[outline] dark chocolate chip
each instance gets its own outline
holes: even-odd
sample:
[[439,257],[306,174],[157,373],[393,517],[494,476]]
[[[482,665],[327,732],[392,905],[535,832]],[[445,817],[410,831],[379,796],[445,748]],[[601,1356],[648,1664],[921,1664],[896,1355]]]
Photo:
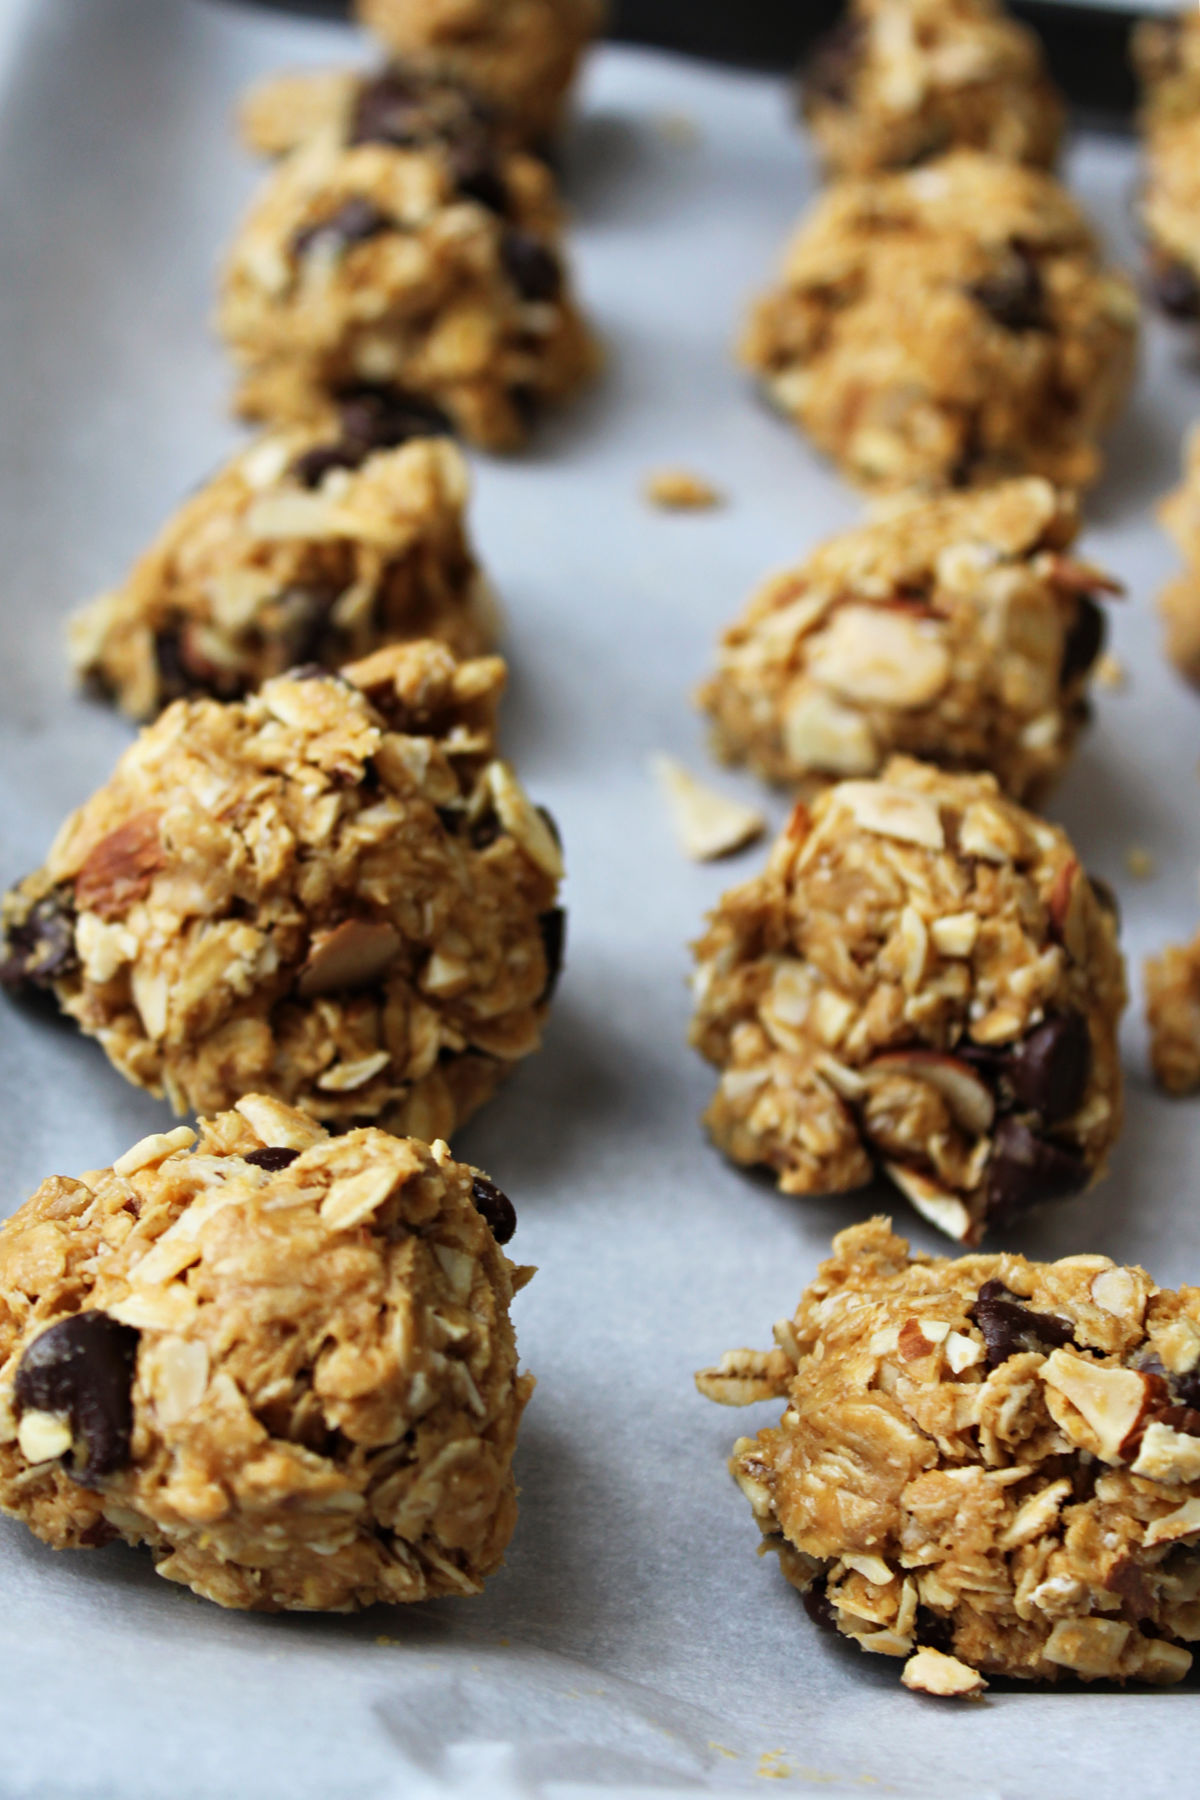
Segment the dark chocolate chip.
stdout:
[[1103,610],[1090,595],[1083,594],[1078,597],[1075,619],[1065,638],[1059,678],[1061,688],[1068,688],[1090,671],[1103,650],[1107,634],[1107,623]]
[[1168,1377],[1172,1396],[1182,1404],[1191,1408],[1200,1409],[1200,1367],[1189,1371]]
[[512,1202],[489,1178],[477,1174],[472,1180],[472,1199],[477,1210],[490,1228],[497,1244],[503,1245],[510,1241],[516,1229],[517,1219]]
[[531,429],[538,419],[541,409],[541,396],[537,387],[530,383],[516,383],[508,389],[508,398],[524,429]]
[[133,1420],[132,1388],[139,1332],[99,1311],[85,1311],[62,1320],[43,1332],[26,1349],[15,1376],[14,1393],[17,1407],[67,1415],[74,1438],[83,1441],[87,1455],[81,1465],[67,1470],[81,1485],[91,1485],[128,1464]]
[[1200,318],[1200,279],[1190,267],[1182,262],[1174,261],[1155,267],[1152,276],[1153,295],[1160,309],[1169,317],[1179,321],[1190,322]]
[[545,985],[539,997],[539,1004],[547,1003],[553,997],[562,967],[566,933],[566,914],[564,908],[556,907],[539,915],[538,922],[546,959],[547,973]]
[[155,660],[159,676],[160,693],[164,702],[187,695],[193,685],[184,661],[181,628],[177,625],[170,625],[158,630],[154,640]]
[[355,195],[346,200],[331,214],[294,234],[292,241],[293,254],[302,259],[318,241],[337,249],[344,250],[387,231],[396,229],[395,221],[363,196]]
[[1018,1352],[1047,1350],[1074,1344],[1073,1326],[1066,1320],[1029,1308],[997,1280],[990,1280],[981,1286],[974,1306],[969,1314],[984,1338],[989,1369],[997,1367]]
[[432,122],[423,104],[423,85],[416,73],[392,67],[360,85],[351,116],[347,141],[349,147],[372,143],[384,143],[399,147],[408,147],[428,141],[432,131]]
[[344,449],[357,454],[360,462],[373,451],[398,447],[414,438],[453,435],[452,426],[447,416],[435,403],[420,395],[386,384],[355,383],[340,387],[336,396]]
[[472,847],[477,850],[486,849],[502,835],[500,822],[494,815],[488,814],[471,824],[468,835]]
[[854,85],[867,35],[866,29],[861,21],[848,16],[820,38],[801,76],[802,99],[815,104],[822,103],[839,107],[847,106],[852,98]]
[[918,1645],[935,1649],[949,1656],[954,1651],[954,1634],[952,1621],[922,1604],[918,1604],[915,1625],[915,1635]]
[[817,1578],[802,1594],[802,1601],[806,1612],[811,1620],[822,1630],[837,1631],[836,1612],[827,1595],[826,1584],[823,1578]]
[[298,1150],[280,1146],[268,1146],[246,1153],[243,1160],[268,1172],[278,1172],[288,1167],[301,1154]]
[[539,240],[527,233],[513,229],[506,232],[501,241],[501,261],[506,273],[522,299],[529,302],[551,302],[558,298],[562,283],[562,269],[556,254]]
[[439,806],[434,809],[445,830],[451,835],[457,835],[462,824],[464,815],[461,810],[452,808]]
[[997,1128],[986,1176],[986,1217],[989,1224],[1004,1225],[1036,1205],[1075,1194],[1087,1184],[1089,1171],[1082,1157],[1033,1132],[1029,1126],[1012,1116],[1001,1119]]
[[304,488],[317,489],[327,474],[336,469],[354,469],[360,466],[363,458],[356,445],[331,444],[314,447],[297,458],[291,466],[291,474]]
[[504,216],[510,206],[508,189],[490,146],[463,141],[449,149],[448,158],[458,193],[465,198],[472,199],[497,215]]
[[315,583],[289,588],[277,598],[280,611],[279,631],[289,651],[289,660],[298,669],[321,668],[327,660],[337,660],[331,654],[337,644],[337,633],[332,621],[332,613],[342,590],[333,583]]
[[37,901],[18,919],[10,920],[4,931],[3,954],[0,958],[0,985],[17,986],[26,984],[46,988],[58,979],[66,978],[75,973],[79,966],[74,940],[75,912],[71,888],[64,886],[53,889]]
[[1047,1124],[1069,1117],[1082,1105],[1091,1067],[1091,1036],[1085,1017],[1074,1011],[1052,1016],[1012,1048],[1004,1073],[1018,1106],[1035,1113]]
[[1009,332],[1018,333],[1046,328],[1044,285],[1039,267],[1031,251],[1021,241],[1013,241],[1007,247],[1004,262],[970,289],[971,295],[996,323]]

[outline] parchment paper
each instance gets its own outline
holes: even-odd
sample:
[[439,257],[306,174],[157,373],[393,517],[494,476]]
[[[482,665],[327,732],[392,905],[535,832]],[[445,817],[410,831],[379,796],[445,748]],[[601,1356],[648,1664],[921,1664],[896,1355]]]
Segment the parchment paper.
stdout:
[[[703,769],[702,732],[686,701],[718,630],[762,574],[857,516],[858,502],[752,395],[727,356],[736,319],[814,183],[779,84],[616,49],[596,58],[567,157],[582,289],[610,348],[607,380],[521,459],[478,462],[477,536],[510,612],[507,744],[529,785],[560,817],[570,857],[571,952],[548,1044],[459,1142],[517,1201],[516,1254],[542,1270],[516,1304],[521,1348],[539,1380],[519,1450],[522,1514],[507,1566],[482,1599],[344,1618],[227,1615],[154,1576],[148,1559],[121,1548],[55,1556],[15,1524],[0,1522],[0,1790],[6,1796],[272,1800],[396,1796],[748,1790],[773,1771],[787,1790],[965,1800],[1164,1800],[1195,1792],[1195,1692],[994,1691],[980,1707],[940,1705],[901,1691],[898,1666],[819,1635],[769,1559],[723,1464],[735,1434],[771,1421],[770,1407],[734,1415],[699,1400],[691,1372],[732,1345],[766,1344],[840,1226],[871,1211],[872,1197],[800,1204],[723,1165],[697,1127],[710,1077],[685,1048],[687,941],[724,886],[754,868],[760,849],[723,868],[689,867],[676,851],[644,761],[663,748]],[[277,66],[355,53],[352,33],[189,0],[38,0],[0,102],[0,642],[0,880],[38,863],[61,816],[104,777],[129,735],[115,716],[70,694],[59,640],[66,610],[119,575],[170,507],[237,439],[225,417],[226,371],[207,330],[213,263],[256,176],[233,142],[227,115],[242,81]],[[1140,393],[1116,439],[1085,547],[1129,582],[1130,598],[1111,609],[1128,689],[1099,695],[1096,724],[1054,808],[1122,899],[1130,959],[1197,923],[1199,705],[1162,663],[1150,596],[1174,562],[1150,509],[1175,478],[1181,432],[1200,403],[1200,380],[1180,340],[1153,326]],[[1126,1033],[1130,1117],[1107,1184],[1028,1223],[1019,1244],[1036,1257],[1094,1249],[1145,1263],[1162,1282],[1200,1278],[1195,1162],[1200,1107],[1164,1102],[1148,1088],[1137,1010]],[[17,1205],[44,1176],[105,1163],[165,1117],[68,1028],[0,1004],[0,1148],[5,1206]],[[1069,172],[1123,255],[1131,256],[1132,146],[1094,138],[1077,147]],[[691,518],[653,513],[638,496],[644,472],[666,461],[694,466],[728,493],[725,510]],[[1158,861],[1155,881],[1131,881],[1123,857],[1137,843]],[[926,1248],[945,1247],[893,1196],[901,1226]]]

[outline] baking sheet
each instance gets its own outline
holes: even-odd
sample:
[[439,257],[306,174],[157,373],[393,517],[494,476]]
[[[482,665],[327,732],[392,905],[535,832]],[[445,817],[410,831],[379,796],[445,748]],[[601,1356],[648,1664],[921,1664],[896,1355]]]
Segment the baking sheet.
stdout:
[[[871,1210],[868,1197],[800,1204],[721,1164],[696,1126],[710,1078],[686,1049],[685,942],[726,883],[752,870],[761,850],[722,868],[692,868],[677,854],[644,761],[663,748],[703,769],[702,732],[686,701],[718,629],[757,579],[857,514],[857,501],[752,397],[726,354],[735,319],[813,186],[813,168],[789,125],[782,85],[636,51],[604,50],[591,71],[568,157],[581,285],[611,351],[607,380],[519,461],[478,461],[477,539],[510,610],[507,745],[532,789],[561,819],[570,858],[571,951],[547,1047],[459,1141],[514,1196],[521,1220],[514,1252],[542,1270],[515,1306],[521,1349],[539,1381],[519,1448],[522,1514],[507,1566],[481,1599],[339,1618],[231,1616],[158,1579],[133,1551],[57,1555],[0,1521],[0,1791],[7,1797],[356,1797],[752,1790],[775,1774],[789,1791],[966,1800],[1174,1798],[1194,1790],[1194,1692],[994,1691],[982,1706],[950,1707],[906,1694],[894,1664],[816,1633],[773,1563],[755,1559],[756,1530],[723,1465],[734,1435],[771,1421],[771,1407],[734,1415],[699,1400],[691,1372],[731,1345],[766,1344],[839,1227]],[[256,175],[234,146],[227,115],[244,80],[283,64],[351,55],[352,33],[189,0],[38,0],[0,97],[0,511],[0,880],[38,862],[60,817],[101,779],[129,737],[119,720],[69,693],[59,641],[66,610],[118,576],[172,503],[237,440],[223,413],[226,372],[207,331],[213,262]],[[1128,689],[1098,696],[1096,725],[1053,809],[1122,898],[1130,958],[1197,923],[1199,704],[1161,663],[1149,598],[1174,561],[1149,509],[1175,477],[1181,432],[1200,404],[1200,378],[1178,339],[1153,326],[1140,393],[1117,436],[1085,546],[1131,587],[1112,615]],[[1164,1102],[1148,1088],[1136,1009],[1125,1036],[1130,1118],[1105,1186],[1029,1221],[1019,1246],[1037,1257],[1094,1249],[1146,1263],[1162,1282],[1200,1278],[1195,1169],[1200,1107]],[[43,1016],[0,1005],[0,1141],[6,1206],[18,1204],[45,1174],[103,1164],[164,1118],[109,1069],[97,1048]],[[1131,256],[1132,147],[1096,138],[1079,144],[1069,171],[1121,254]],[[638,495],[644,472],[665,461],[692,465],[729,494],[722,512],[680,518],[650,511]],[[1132,882],[1123,859],[1134,843],[1156,858],[1157,879]],[[925,1248],[946,1248],[896,1200],[901,1225]]]

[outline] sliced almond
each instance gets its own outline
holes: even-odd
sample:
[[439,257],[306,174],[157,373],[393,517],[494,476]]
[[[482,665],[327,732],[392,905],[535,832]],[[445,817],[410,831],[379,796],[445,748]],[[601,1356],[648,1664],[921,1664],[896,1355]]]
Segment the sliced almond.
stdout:
[[106,921],[124,914],[148,893],[154,877],[166,864],[166,855],[159,837],[159,812],[150,809],[137,814],[99,841],[91,850],[78,873],[75,883],[75,903],[79,912],[93,912]]
[[901,1674],[901,1682],[910,1690],[938,1697],[979,1697],[987,1687],[986,1681],[978,1671],[956,1658],[929,1647],[922,1647],[910,1656]]
[[153,1134],[140,1140],[113,1162],[113,1171],[118,1175],[128,1177],[142,1169],[160,1163],[178,1152],[190,1149],[196,1143],[196,1132],[189,1127],[181,1126],[165,1133]]
[[945,832],[937,805],[929,797],[886,782],[846,781],[833,791],[832,804],[848,811],[858,827],[869,832],[936,851],[945,847]]
[[[1150,1402],[1151,1388],[1145,1376],[1136,1370],[1094,1363],[1062,1347],[1052,1352],[1038,1373],[1048,1391],[1046,1400],[1053,1417],[1072,1441],[1098,1455],[1105,1463],[1118,1464],[1124,1460],[1124,1450],[1143,1418]],[[1080,1434],[1073,1414],[1079,1413],[1090,1429],[1089,1434]],[[1066,1409],[1055,1399],[1059,1395],[1070,1404]]]
[[246,1121],[265,1146],[295,1149],[302,1152],[315,1144],[325,1141],[328,1135],[318,1123],[300,1111],[271,1096],[252,1093],[235,1102],[235,1109]]
[[778,1349],[764,1352],[743,1349],[727,1352],[715,1367],[699,1371],[695,1377],[697,1388],[708,1399],[727,1406],[741,1406],[783,1397],[796,1370],[784,1352]]
[[317,1080],[317,1087],[324,1091],[340,1093],[354,1091],[365,1085],[390,1064],[390,1051],[381,1050],[367,1056],[337,1063],[325,1071]]
[[300,997],[306,999],[329,993],[370,986],[379,979],[395,957],[401,946],[401,936],[389,922],[353,919],[314,936],[307,961],[301,971],[297,986]]
[[812,678],[844,699],[863,704],[913,710],[930,704],[944,689],[951,673],[950,657],[938,623],[895,608],[849,604],[839,607],[809,650],[808,667]]
[[1091,1297],[1098,1307],[1116,1317],[1140,1323],[1145,1308],[1145,1296],[1131,1272],[1125,1268],[1114,1266],[1097,1275],[1091,1284]]
[[505,830],[515,838],[531,861],[554,881],[562,880],[564,869],[561,851],[545,820],[531,802],[508,765],[494,760],[486,769],[486,779],[491,792],[496,812]]
[[1200,1480],[1200,1438],[1180,1432],[1165,1424],[1156,1421],[1147,1425],[1142,1437],[1137,1459],[1132,1466],[1133,1474],[1168,1484],[1189,1483]]
[[959,1197],[947,1192],[923,1174],[899,1164],[885,1163],[883,1169],[919,1213],[938,1229],[959,1242],[969,1242],[975,1233],[969,1210]]
[[1093,1678],[1114,1674],[1133,1627],[1120,1621],[1095,1617],[1062,1619],[1056,1624],[1041,1652],[1046,1660]]
[[879,765],[880,753],[870,724],[863,714],[843,705],[820,689],[805,687],[786,704],[782,720],[783,745],[789,760],[799,772],[813,771],[838,776],[863,776],[871,774]]
[[697,861],[712,860],[732,853],[757,840],[766,829],[766,821],[761,812],[718,793],[701,783],[680,763],[670,756],[660,754],[651,759],[651,768],[668,802],[676,832],[685,854]]
[[1147,1548],[1163,1542],[1171,1542],[1200,1533],[1200,1497],[1194,1497],[1187,1500],[1172,1512],[1154,1521],[1147,1527],[1143,1541]]
[[979,1076],[968,1065],[945,1053],[929,1050],[912,1049],[885,1053],[873,1059],[864,1073],[869,1077],[873,1073],[900,1075],[923,1081],[935,1088],[945,1101],[955,1121],[974,1136],[982,1137],[991,1130],[995,1116],[995,1100]]
[[970,911],[941,917],[933,921],[929,928],[930,939],[940,955],[950,958],[965,958],[970,956],[977,940],[980,924],[978,915]]

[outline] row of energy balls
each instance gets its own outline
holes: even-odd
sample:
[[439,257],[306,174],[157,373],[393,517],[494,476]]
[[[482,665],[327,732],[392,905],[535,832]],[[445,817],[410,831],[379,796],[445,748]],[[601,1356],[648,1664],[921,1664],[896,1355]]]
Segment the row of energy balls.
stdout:
[[[1051,174],[1064,119],[1035,38],[991,0],[855,0],[809,70],[803,108],[832,181],[792,240],[778,282],[753,310],[741,353],[776,405],[879,501],[869,521],[765,584],[721,641],[716,669],[699,694],[719,752],[800,796],[762,874],[724,895],[698,945],[692,1042],[721,1074],[706,1120],[715,1142],[738,1163],[769,1167],[788,1193],[848,1192],[884,1172],[927,1220],[965,1245],[1099,1179],[1123,1118],[1117,1027],[1127,995],[1115,905],[1061,830],[1032,811],[1064,768],[1088,713],[1088,684],[1105,640],[1101,599],[1118,585],[1075,555],[1079,493],[1099,475],[1099,438],[1125,398],[1134,366],[1139,307],[1132,283],[1105,267],[1081,210]],[[906,1685],[936,1695],[978,1695],[989,1677],[1180,1680],[1200,1631],[1200,1289],[1161,1293],[1143,1272],[1088,1255],[1041,1267],[1011,1253],[947,1259],[916,1255],[881,1220],[847,1231],[769,1352],[735,1351],[697,1378],[702,1392],[725,1405],[784,1398],[780,1424],[737,1443],[731,1467],[765,1537],[815,1619],[872,1651],[904,1659]],[[1200,20],[1174,42],[1200,50]]]
[[148,1137],[106,1169],[49,1181],[0,1231],[0,1503],[55,1547],[145,1542],[160,1573],[231,1607],[338,1608],[477,1591],[500,1562],[516,1518],[512,1455],[531,1379],[519,1373],[508,1303],[528,1275],[501,1252],[516,1226],[511,1203],[487,1176],[454,1160],[445,1140],[539,1044],[563,952],[558,834],[497,752],[496,718],[507,668],[491,650],[497,620],[463,525],[469,475],[450,431],[488,448],[516,446],[542,404],[563,397],[592,369],[595,353],[568,286],[554,178],[538,154],[558,125],[578,59],[599,22],[595,0],[362,0],[394,58],[376,73],[283,77],[253,92],[243,114],[250,143],[276,160],[225,264],[218,321],[238,367],[238,409],[268,429],[183,505],[121,587],[73,621],[72,655],[79,676],[146,725],[107,783],[61,826],[43,866],[4,899],[1,980],[15,991],[46,990],[125,1076],[201,1122]]

